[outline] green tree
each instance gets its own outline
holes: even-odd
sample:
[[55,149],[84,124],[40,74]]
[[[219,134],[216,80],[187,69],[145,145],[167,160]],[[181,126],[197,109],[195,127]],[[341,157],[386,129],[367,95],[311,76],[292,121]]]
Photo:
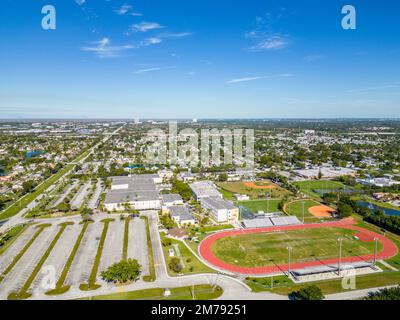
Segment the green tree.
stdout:
[[399,286],[392,288],[388,288],[382,289],[376,292],[371,293],[364,299],[367,300],[400,300],[400,286]]
[[129,259],[127,260],[123,260],[108,267],[106,271],[101,272],[101,278],[107,282],[124,283],[135,281],[139,277],[141,270],[141,266],[136,259]]
[[312,285],[305,287],[300,289],[300,290],[292,292],[289,296],[291,299],[296,300],[322,300],[325,298],[320,288],[314,285]]
[[168,265],[170,269],[176,273],[180,273],[182,270],[182,266],[179,258],[175,257],[172,257]]
[[339,202],[338,207],[338,215],[339,213],[340,217],[345,218],[351,216],[353,212],[352,206],[348,204],[343,202]]

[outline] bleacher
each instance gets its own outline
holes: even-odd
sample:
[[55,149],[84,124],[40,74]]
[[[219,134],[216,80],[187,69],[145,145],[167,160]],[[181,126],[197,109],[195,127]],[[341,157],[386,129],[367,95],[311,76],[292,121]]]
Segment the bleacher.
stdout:
[[270,218],[274,226],[279,226],[294,225],[301,224],[301,223],[296,216],[282,216],[280,217],[274,217]]
[[279,226],[296,225],[301,224],[301,223],[296,216],[282,216],[278,217],[268,217],[251,219],[247,219],[242,221],[242,224],[244,228],[262,228],[275,226]]

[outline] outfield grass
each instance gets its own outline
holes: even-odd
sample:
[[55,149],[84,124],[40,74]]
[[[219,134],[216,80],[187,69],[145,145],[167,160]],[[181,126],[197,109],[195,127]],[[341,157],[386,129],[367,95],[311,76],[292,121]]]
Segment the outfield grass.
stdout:
[[116,294],[102,295],[85,298],[79,300],[195,300],[208,300],[215,299],[221,296],[223,292],[222,288],[218,286],[214,288],[210,285],[194,285],[194,296],[193,293],[193,286],[186,287],[174,288],[170,289],[171,295],[168,297],[164,297],[164,289],[160,288],[148,289],[136,291],[115,293]]
[[99,288],[101,286],[98,284],[96,284],[98,270],[104,246],[105,241],[110,223],[114,221],[114,219],[105,219],[101,221],[105,224],[104,225],[103,230],[101,236],[98,247],[94,262],[92,268],[88,281],[88,283],[85,283],[80,285],[80,289],[84,291],[95,290]]
[[148,251],[149,269],[150,274],[142,277],[143,281],[150,282],[152,282],[156,280],[156,276],[154,262],[153,249],[151,240],[149,223],[148,218],[147,216],[140,216],[142,217],[140,218],[145,220],[146,227],[147,247]]
[[262,211],[266,213],[273,213],[282,211],[279,208],[279,203],[282,201],[279,199],[272,199],[270,200],[259,200],[243,201],[237,202],[237,204],[243,206],[253,213],[258,213],[256,212]]
[[299,200],[291,202],[290,202],[285,205],[284,210],[288,215],[292,215],[297,217],[301,222],[303,219],[303,201],[304,203],[304,223],[320,222],[321,219],[318,218],[312,215],[308,210],[310,208],[314,206],[318,206],[322,205],[318,202],[311,200]]
[[314,198],[320,199],[321,196],[317,193],[313,191],[317,189],[332,190],[342,189],[346,187],[345,186],[344,184],[340,182],[328,180],[309,180],[305,181],[299,181],[292,183],[300,189],[300,191]]
[[[338,228],[320,228],[318,229],[308,229],[294,230],[272,233],[266,233],[246,234],[227,237],[216,240],[211,249],[216,257],[230,264],[245,267],[259,267],[283,264],[288,264],[288,256],[287,247],[292,246],[292,263],[300,262],[313,261],[317,259],[329,259],[337,257],[339,245],[337,239],[343,237],[343,257],[356,256],[370,254],[374,253],[374,242],[369,243],[358,240],[352,236],[356,233],[351,230]],[[378,250],[382,249],[380,242]]]
[[11,300],[17,300],[26,299],[30,297],[29,289],[35,279],[42,268],[45,262],[51,253],[54,247],[64,232],[67,226],[74,224],[71,222],[66,222],[61,224],[60,225],[60,229],[41,258],[31,274],[22,287],[18,292],[14,292],[9,294],[8,299]]
[[177,240],[171,239],[172,245],[167,247],[163,247],[164,255],[169,275],[174,276],[178,275],[177,273],[169,269],[168,265],[171,259],[168,252],[169,249],[175,249],[174,245],[177,245],[184,264],[184,267],[180,273],[181,274],[187,274],[210,273],[215,273],[215,270],[208,267],[199,260],[196,257],[186,246],[185,244]]
[[62,294],[68,291],[70,287],[71,286],[64,286],[64,283],[68,274],[80,245],[84,235],[88,227],[89,223],[93,223],[91,222],[85,222],[82,227],[82,229],[69,256],[67,261],[56,284],[56,288],[50,291],[46,292],[47,295],[57,295]]

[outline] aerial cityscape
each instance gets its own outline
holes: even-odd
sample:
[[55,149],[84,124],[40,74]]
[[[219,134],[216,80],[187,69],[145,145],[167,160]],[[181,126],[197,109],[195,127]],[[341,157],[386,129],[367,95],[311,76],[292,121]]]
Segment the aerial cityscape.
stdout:
[[[10,16],[1,20],[10,32],[0,31],[7,50],[1,51],[0,131],[0,300],[185,300],[220,301],[216,310],[200,304],[196,314],[221,314],[246,315],[246,300],[400,300],[400,75],[398,29],[398,2],[354,1],[352,5],[330,0],[323,8],[314,1],[240,1],[233,6],[227,1],[162,1],[72,0],[43,2],[5,1],[1,6]],[[160,302],[150,315],[190,316],[192,310],[167,308]],[[241,300],[230,308],[222,301]],[[370,22],[378,6],[380,13]]]

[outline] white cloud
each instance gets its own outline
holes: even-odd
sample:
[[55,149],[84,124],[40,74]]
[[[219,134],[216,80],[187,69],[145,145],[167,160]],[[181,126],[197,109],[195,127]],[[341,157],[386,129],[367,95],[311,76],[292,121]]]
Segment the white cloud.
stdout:
[[119,8],[113,11],[119,15],[124,15],[129,12],[132,8],[132,6],[130,5],[125,4],[123,5]]
[[150,37],[152,38],[148,38],[142,41],[141,41],[139,46],[142,47],[153,45],[160,44],[163,40],[161,38],[155,37]]
[[142,23],[132,25],[129,30],[128,32],[130,33],[141,32],[147,32],[147,31],[159,29],[164,28],[164,26],[154,22],[140,22]]
[[261,79],[265,79],[267,77],[265,76],[260,76],[256,77],[246,77],[233,79],[226,82],[226,84],[232,84],[236,83],[247,82]]
[[131,5],[125,4],[123,5],[117,9],[116,9],[113,11],[119,15],[124,15],[128,14],[132,16],[142,16],[142,14],[137,12],[132,12],[133,7]]
[[79,5],[83,5],[86,1],[87,0],[73,0]]
[[276,50],[281,50],[287,48],[290,42],[287,36],[281,35],[276,34],[261,40],[256,44],[248,49],[250,51],[257,51]]
[[159,71],[163,70],[172,69],[176,67],[174,66],[169,66],[167,67],[155,67],[143,69],[138,70],[133,72],[135,74],[140,75],[138,74],[143,74],[151,72]]
[[164,33],[160,35],[159,36],[159,37],[166,38],[181,38],[189,36],[193,34],[194,33],[188,32],[181,32],[179,33]]
[[108,38],[102,38],[102,39],[98,41],[93,43],[93,46],[83,47],[82,50],[87,52],[91,52],[95,54],[97,56],[101,58],[112,58],[119,57],[122,52],[126,50],[132,49],[135,47],[131,45],[113,46],[111,44],[111,40]]
[[288,47],[290,43],[290,36],[276,30],[273,27],[282,17],[285,10],[283,7],[278,14],[266,13],[264,17],[257,17],[255,21],[255,25],[254,29],[246,33],[245,37],[250,39],[255,43],[251,47],[246,50],[250,51],[261,51],[276,50],[280,50],[284,49]]

